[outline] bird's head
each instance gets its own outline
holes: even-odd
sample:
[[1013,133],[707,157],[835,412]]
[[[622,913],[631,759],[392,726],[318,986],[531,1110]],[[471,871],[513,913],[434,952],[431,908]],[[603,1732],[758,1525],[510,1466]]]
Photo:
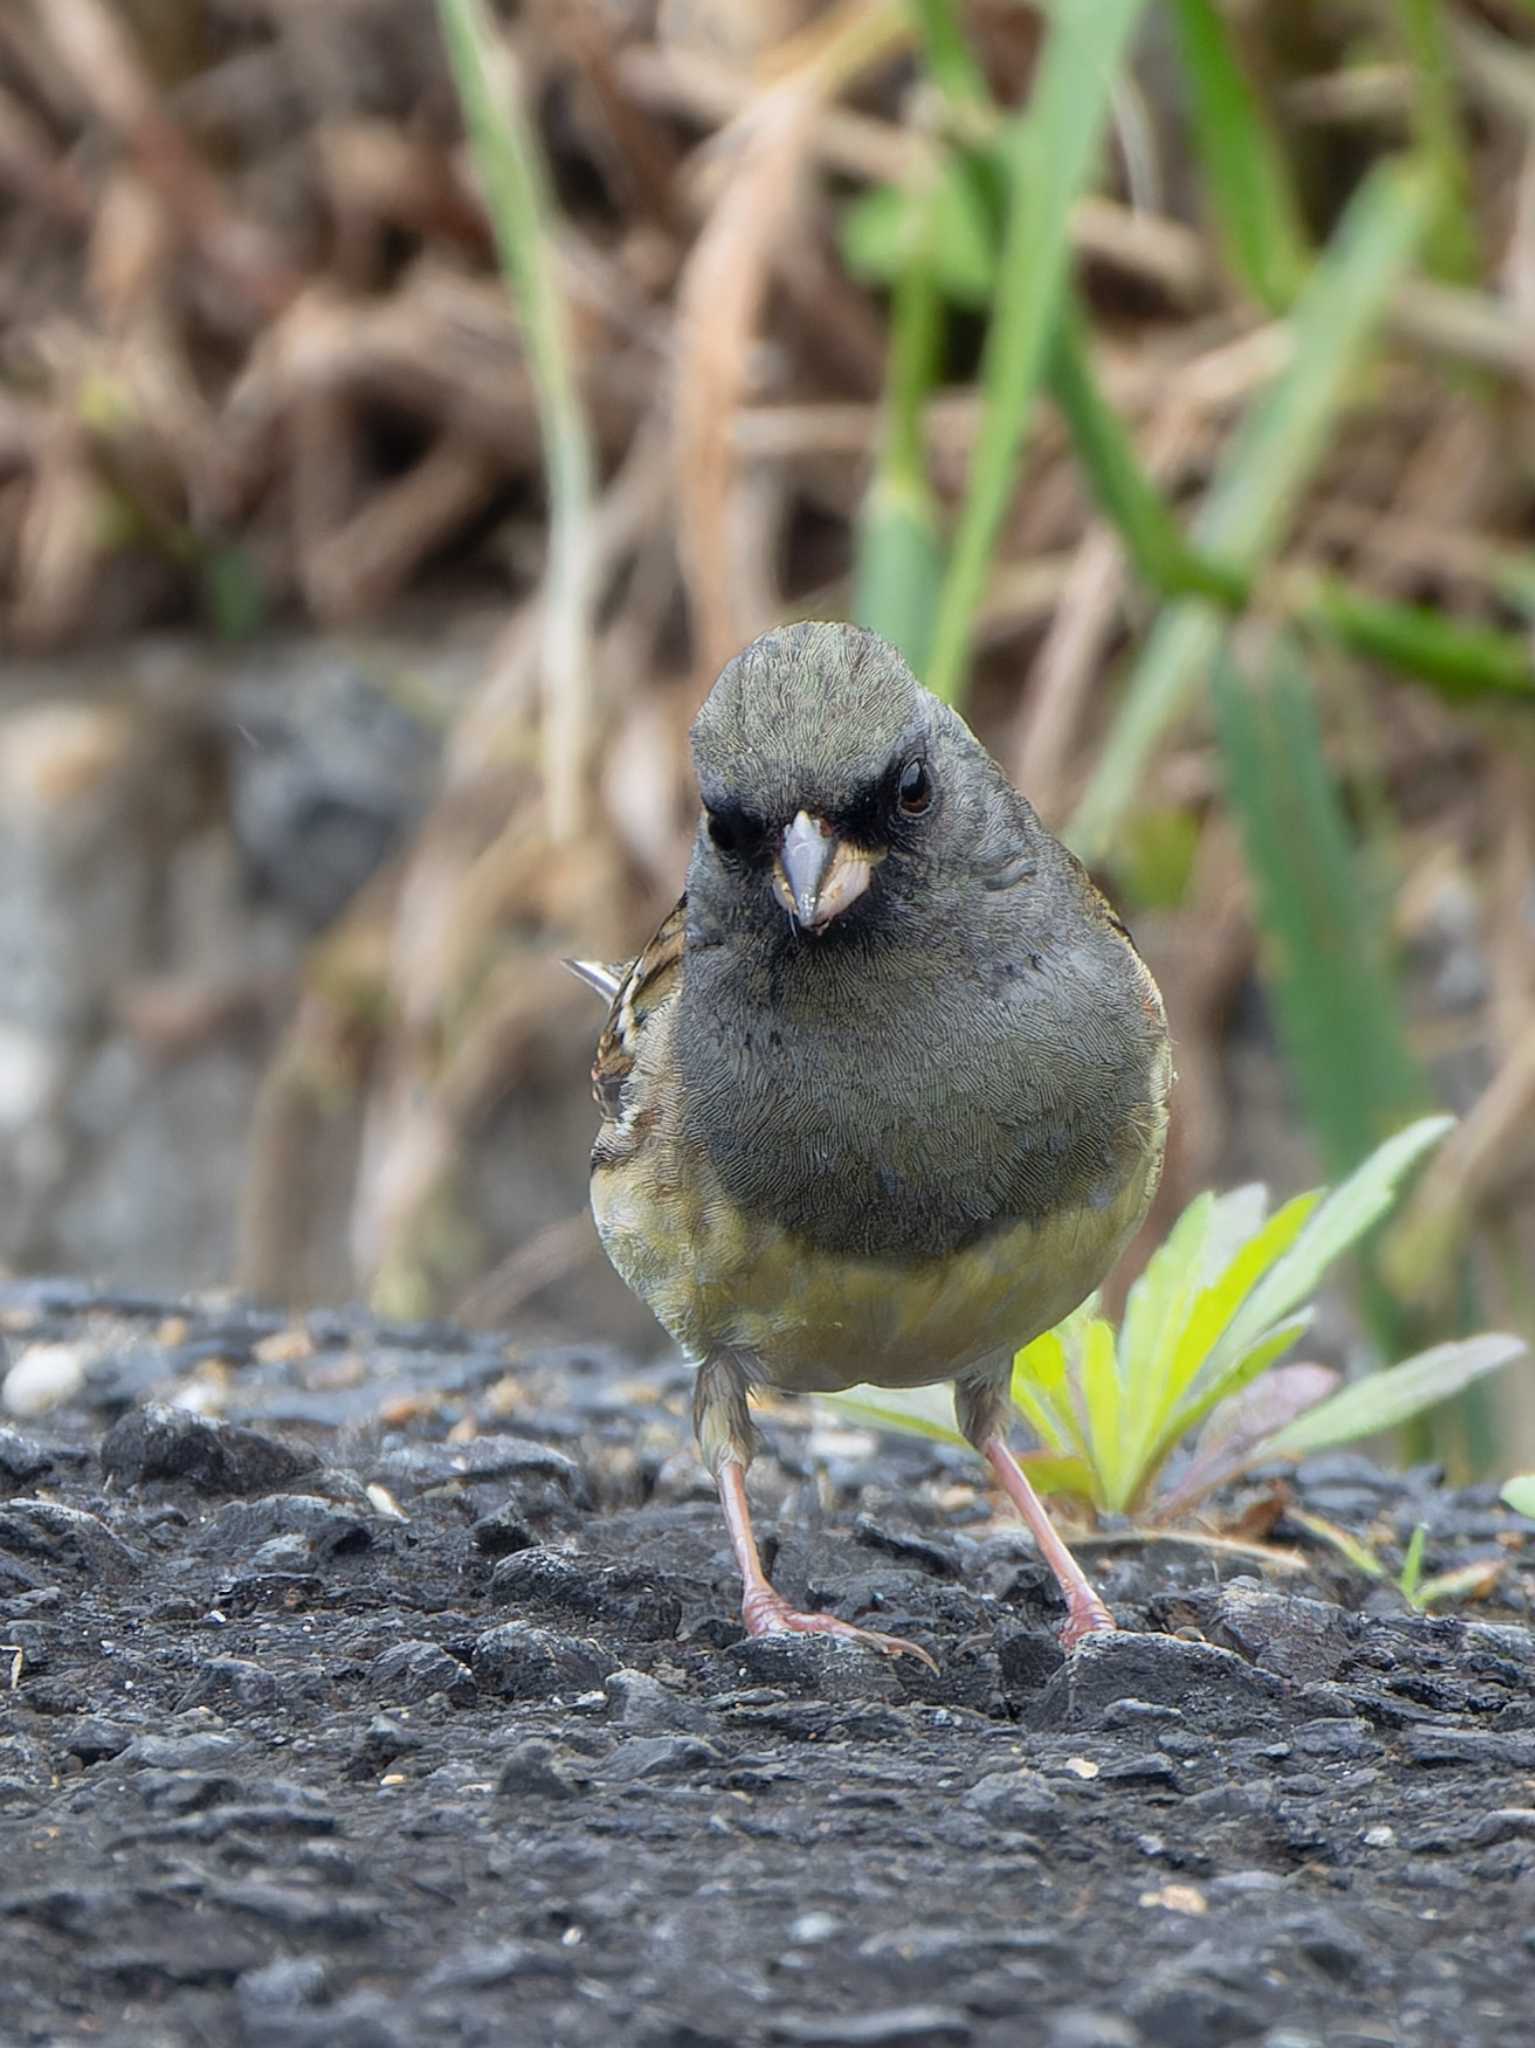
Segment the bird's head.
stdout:
[[897,650],[873,634],[841,624],[805,624],[767,633],[726,666],[694,721],[692,740],[703,811],[688,882],[690,900],[708,917],[737,927],[767,920],[818,937],[901,926],[918,899],[933,900],[935,881],[966,872],[1002,777],[959,718],[919,685]]

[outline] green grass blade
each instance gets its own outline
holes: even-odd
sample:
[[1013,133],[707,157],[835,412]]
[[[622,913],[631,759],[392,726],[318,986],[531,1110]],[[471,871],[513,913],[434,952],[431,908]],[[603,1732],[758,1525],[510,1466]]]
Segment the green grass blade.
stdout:
[[1423,1575],[1423,1560],[1427,1535],[1426,1525],[1420,1522],[1415,1526],[1406,1551],[1397,1583],[1400,1591],[1410,1605],[1417,1606]]
[[[1289,367],[1251,411],[1221,465],[1192,530],[1196,547],[1249,573],[1260,569],[1281,543],[1298,498],[1328,445],[1351,381],[1376,333],[1388,300],[1413,260],[1430,213],[1429,186],[1414,169],[1391,165],[1375,170],[1356,194],[1292,315],[1294,345]],[[1188,601],[1168,609],[1154,630],[1130,677],[1125,698],[1100,761],[1066,836],[1089,862],[1101,862],[1110,850],[1140,787],[1153,751],[1205,680],[1225,628],[1220,614],[1206,602]]]
[[1103,394],[1092,366],[1090,336],[1072,293],[1065,294],[1051,357],[1050,388],[1067,424],[1077,456],[1102,511],[1116,529],[1138,574],[1163,597],[1199,594],[1236,607],[1246,599],[1247,578],[1192,550],[1163,496],[1143,470],[1121,417]]
[[1319,581],[1297,615],[1307,627],[1319,630],[1347,651],[1421,679],[1455,701],[1511,696],[1535,707],[1535,655],[1526,636],[1455,620],[1427,607],[1377,599],[1330,578]]
[[947,97],[958,105],[988,104],[990,98],[984,73],[970,46],[957,7],[950,0],[907,0],[920,34],[926,71]]
[[1300,212],[1280,143],[1240,64],[1228,23],[1211,0],[1171,0],[1171,10],[1192,100],[1194,139],[1205,168],[1205,182],[1233,271],[1260,302],[1275,312],[1288,309],[1304,283],[1309,261]]
[[1471,281],[1480,271],[1471,175],[1442,0],[1396,0],[1412,93],[1414,133],[1419,158],[1434,184],[1436,205],[1426,253],[1435,271],[1453,281]]
[[939,697],[954,703],[965,685],[973,620],[983,598],[994,547],[1015,484],[1021,444],[1045,371],[1069,254],[1068,227],[1072,206],[1095,172],[1116,78],[1144,0],[1096,0],[1091,7],[1072,5],[1053,10],[1028,115],[1010,126],[1001,143],[1008,193],[1000,276],[982,364],[982,419],[969,484],[945,578],[926,681]]
[[901,650],[915,672],[921,673],[927,658],[943,571],[943,550],[934,498],[926,486],[890,476],[877,476],[858,514],[853,612],[854,622],[875,630]]
[[577,358],[554,260],[553,206],[539,146],[485,0],[437,0],[441,29],[503,266],[515,289],[536,397],[549,500],[549,537],[542,661],[545,775],[552,833],[557,840],[571,837],[580,824],[591,719],[589,628],[592,603],[595,457],[576,376]]
[[928,478],[922,428],[923,411],[938,374],[944,315],[936,274],[933,245],[938,213],[934,191],[916,197],[909,252],[894,287],[884,436],[873,479],[860,511],[856,535],[854,618],[898,646],[919,675],[925,669],[943,574],[943,549],[936,503]]
[[[1078,308],[1068,293],[1051,358],[1051,390],[1065,420],[1089,486],[1143,581],[1162,598],[1204,597],[1231,611],[1241,611],[1251,598],[1255,578],[1232,563],[1190,543],[1164,497],[1142,467],[1122,419],[1104,395],[1092,367],[1090,339]],[[1354,655],[1377,662],[1426,683],[1456,701],[1507,695],[1535,703],[1535,659],[1526,636],[1449,618],[1432,608],[1376,598],[1332,577],[1305,578],[1269,595],[1296,623]]]
[[1301,1509],[1293,1508],[1287,1510],[1288,1518],[1333,1548],[1363,1575],[1378,1581],[1384,1581],[1388,1575],[1385,1565],[1365,1543],[1340,1526],[1322,1517]]
[[1523,1339],[1498,1332],[1440,1344],[1397,1366],[1371,1374],[1346,1387],[1277,1433],[1263,1447],[1263,1455],[1298,1459],[1387,1432],[1459,1394],[1483,1376],[1501,1369],[1526,1352]]
[[1429,1100],[1428,1086],[1408,1045],[1402,1008],[1379,919],[1365,895],[1342,807],[1327,765],[1312,687],[1289,636],[1281,636],[1262,684],[1244,678],[1227,652],[1215,665],[1215,707],[1228,799],[1239,826],[1265,944],[1262,972],[1274,998],[1280,1034],[1326,1163],[1333,1173],[1347,1171]]

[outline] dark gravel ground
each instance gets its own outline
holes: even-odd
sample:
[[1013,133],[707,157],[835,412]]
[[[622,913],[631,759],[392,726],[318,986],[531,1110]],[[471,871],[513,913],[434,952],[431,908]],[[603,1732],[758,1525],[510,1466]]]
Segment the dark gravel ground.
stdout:
[[1020,1534],[996,1522],[959,1453],[777,1421],[752,1484],[784,1589],[930,1645],[941,1675],[812,1640],[740,1641],[724,1531],[686,1446],[686,1373],[582,1355],[520,1359],[501,1341],[324,1315],[295,1326],[242,1309],[98,1298],[72,1285],[28,1283],[0,1291],[13,1356],[56,1342],[72,1398],[0,1432],[0,2043],[382,2048],[411,2043],[974,2048],[1527,2048],[1535,2032],[1535,1549],[1488,1489],[1452,1494],[1345,1457],[1316,1462],[1297,1482],[1307,1507],[1396,1545],[1427,1520],[1430,1567],[1501,1556],[1502,1581],[1473,1618],[1423,1619],[1319,1551],[1277,1575],[1240,1548],[1118,1542],[1089,1554],[1128,1631],[1060,1657],[1054,1597]]

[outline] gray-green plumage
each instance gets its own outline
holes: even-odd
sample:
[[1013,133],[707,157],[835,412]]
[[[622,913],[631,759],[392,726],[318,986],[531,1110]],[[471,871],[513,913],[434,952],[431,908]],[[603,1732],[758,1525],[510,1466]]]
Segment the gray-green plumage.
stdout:
[[[1077,861],[1045,828],[957,715],[921,687],[886,642],[846,627],[798,626],[763,637],[722,672],[692,734],[701,793],[736,848],[724,853],[701,825],[687,878],[687,978],[679,998],[678,1041],[689,1137],[706,1149],[729,1200],[823,1250],[897,1261],[945,1255],[1022,1221],[1110,1205],[1159,1139],[1169,1076],[1165,1027],[1154,987],[1117,921]],[[823,931],[798,930],[766,883],[773,833],[804,808],[879,859],[872,887]],[[933,794],[924,815],[906,819],[894,798],[904,766],[924,762]]]

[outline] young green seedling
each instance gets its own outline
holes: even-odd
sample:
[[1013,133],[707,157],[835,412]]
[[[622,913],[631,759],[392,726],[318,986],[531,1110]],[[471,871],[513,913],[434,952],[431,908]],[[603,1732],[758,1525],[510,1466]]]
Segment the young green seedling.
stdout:
[[[1270,1215],[1266,1191],[1258,1186],[1201,1195],[1185,1210],[1132,1289],[1119,1329],[1099,1314],[1095,1297],[1016,1355],[1012,1393],[1038,1444],[1023,1460],[1040,1492],[1076,1498],[1096,1514],[1125,1514],[1154,1525],[1183,1517],[1222,1484],[1260,1463],[1299,1458],[1389,1431],[1519,1356],[1525,1347],[1515,1336],[1486,1334],[1433,1347],[1406,1362],[1340,1387],[1338,1373],[1314,1363],[1280,1363],[1311,1321],[1311,1298],[1328,1268],[1375,1226],[1394,1204],[1410,1171],[1450,1127],[1450,1118],[1423,1118],[1388,1140],[1336,1189],[1299,1195]],[[938,1389],[899,1393],[862,1388],[828,1399],[842,1415],[961,1444]]]

